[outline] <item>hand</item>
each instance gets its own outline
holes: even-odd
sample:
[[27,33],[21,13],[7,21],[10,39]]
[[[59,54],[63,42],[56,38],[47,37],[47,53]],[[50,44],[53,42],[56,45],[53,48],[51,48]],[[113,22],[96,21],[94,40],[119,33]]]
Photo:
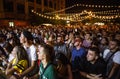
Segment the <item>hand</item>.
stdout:
[[101,76],[101,74],[98,75],[94,74],[90,74],[91,78],[89,79],[103,79]]
[[90,74],[91,76],[98,77],[102,76],[102,74],[97,74],[99,75],[94,74]]
[[18,79],[22,78],[22,75],[21,74],[17,74]]
[[[18,74],[14,74],[12,77],[12,78],[9,79],[20,79],[20,76]],[[13,77],[15,77],[13,78]]]

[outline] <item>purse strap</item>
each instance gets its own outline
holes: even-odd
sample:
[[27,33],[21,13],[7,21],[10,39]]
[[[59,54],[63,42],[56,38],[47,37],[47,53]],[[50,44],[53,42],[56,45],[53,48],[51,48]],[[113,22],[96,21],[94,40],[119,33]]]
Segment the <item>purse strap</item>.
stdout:
[[43,73],[41,75],[41,79],[42,79],[42,77],[47,68],[53,63],[49,63],[45,68],[43,71]]
[[107,64],[111,58],[118,50],[118,49],[114,52],[112,52],[112,53],[108,58],[106,61]]

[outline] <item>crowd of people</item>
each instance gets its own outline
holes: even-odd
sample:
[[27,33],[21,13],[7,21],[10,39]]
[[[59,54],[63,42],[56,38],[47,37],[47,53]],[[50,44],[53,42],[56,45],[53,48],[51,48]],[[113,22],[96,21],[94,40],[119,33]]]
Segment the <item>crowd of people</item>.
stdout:
[[60,25],[51,27],[45,26],[37,26],[31,27],[33,26],[19,27],[0,27],[0,75],[0,79],[119,79],[120,77],[120,26],[118,25],[112,26],[114,25],[94,26],[86,26],[72,25],[75,27],[67,27]]

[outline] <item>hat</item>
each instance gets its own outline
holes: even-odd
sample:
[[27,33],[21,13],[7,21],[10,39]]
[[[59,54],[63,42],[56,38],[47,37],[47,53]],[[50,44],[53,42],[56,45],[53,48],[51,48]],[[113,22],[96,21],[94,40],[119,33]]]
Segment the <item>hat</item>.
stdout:
[[33,35],[31,34],[32,33],[26,30],[25,31],[24,29],[23,34],[28,40],[32,40],[33,42]]

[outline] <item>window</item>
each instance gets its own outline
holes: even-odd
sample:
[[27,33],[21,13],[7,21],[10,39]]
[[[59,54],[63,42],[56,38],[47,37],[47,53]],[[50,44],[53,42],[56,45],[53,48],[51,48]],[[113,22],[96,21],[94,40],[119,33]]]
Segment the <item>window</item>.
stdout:
[[56,9],[56,2],[54,5],[54,9]]
[[25,6],[22,4],[17,4],[17,13],[23,13],[24,15],[25,11]]
[[36,3],[41,4],[41,0],[36,0]]
[[31,15],[32,11],[30,10],[34,10],[34,7],[30,6],[29,7],[29,12]]
[[47,6],[48,6],[48,1],[46,0],[44,0],[44,5]]
[[5,0],[3,1],[4,5],[4,11],[7,12],[13,12],[13,2],[9,2]]
[[29,0],[27,1],[34,2],[34,0],[33,0]]
[[50,1],[49,5],[52,9],[53,8],[52,3],[52,1]]
[[37,12],[41,13],[39,12],[41,12],[41,8],[37,8]]

